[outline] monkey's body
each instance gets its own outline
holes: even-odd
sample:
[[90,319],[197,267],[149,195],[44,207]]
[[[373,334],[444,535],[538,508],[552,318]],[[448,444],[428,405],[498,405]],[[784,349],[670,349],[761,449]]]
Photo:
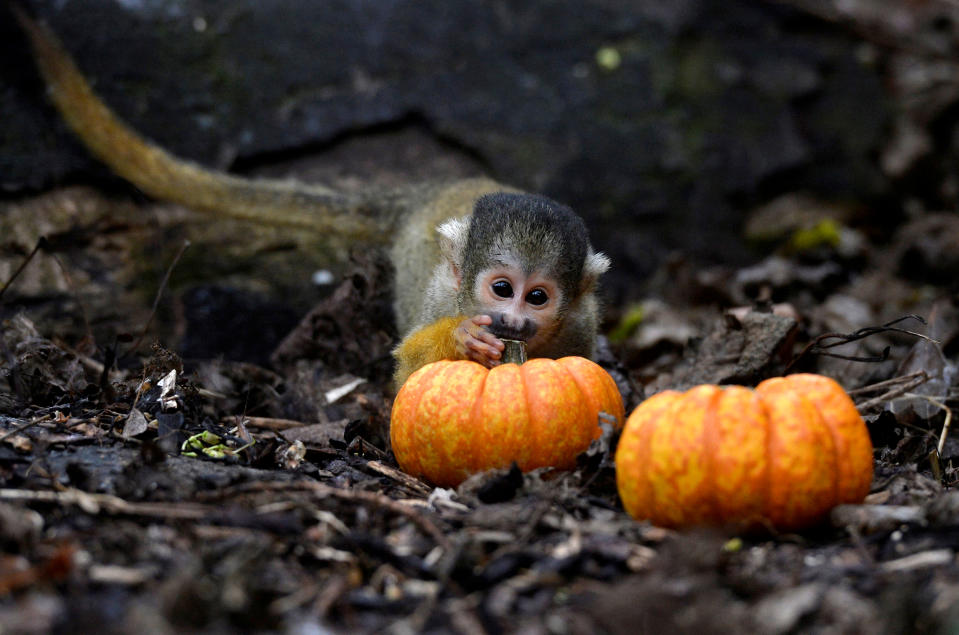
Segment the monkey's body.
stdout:
[[51,98],[69,125],[95,156],[149,195],[205,212],[267,224],[300,226],[350,239],[390,242],[390,257],[395,269],[395,310],[398,328],[403,340],[395,352],[398,364],[395,378],[399,385],[416,368],[437,359],[468,358],[490,365],[497,363],[502,345],[497,336],[527,339],[531,357],[592,356],[598,324],[598,305],[593,291],[597,277],[608,267],[608,260],[590,248],[582,222],[571,210],[545,198],[526,194],[484,178],[412,186],[399,191],[348,196],[318,185],[245,179],[205,168],[173,156],[135,133],[100,101],[53,34],[14,6],[14,12],[28,36]]
[[478,198],[486,194],[504,191],[516,191],[485,178],[457,180],[446,185],[436,184],[421,186],[419,199],[403,213],[389,254],[395,270],[395,289],[417,289],[422,293],[396,293],[394,305],[398,330],[402,337],[408,335],[415,326],[427,323],[455,309],[455,294],[450,294],[449,271],[443,267],[444,260],[435,229],[450,218],[465,218],[471,214]]

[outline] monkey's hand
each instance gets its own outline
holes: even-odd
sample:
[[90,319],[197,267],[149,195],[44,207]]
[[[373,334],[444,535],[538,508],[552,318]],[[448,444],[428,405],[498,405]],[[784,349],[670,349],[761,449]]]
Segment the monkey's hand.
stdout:
[[453,331],[453,335],[456,351],[459,356],[479,363],[490,368],[500,363],[501,354],[505,347],[503,342],[483,327],[492,325],[492,318],[487,315],[477,315],[461,321]]

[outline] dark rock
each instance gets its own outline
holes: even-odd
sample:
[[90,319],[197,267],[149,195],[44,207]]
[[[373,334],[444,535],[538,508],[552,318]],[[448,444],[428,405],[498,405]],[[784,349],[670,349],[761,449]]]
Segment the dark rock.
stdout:
[[[658,8],[596,0],[493,5],[477,0],[427,0],[374,3],[346,0],[325,3],[198,0],[189,3],[41,2],[29,3],[51,24],[106,99],[131,125],[176,153],[210,165],[247,169],[297,153],[324,153],[345,139],[387,126],[424,128],[444,142],[450,153],[474,159],[496,177],[568,202],[585,214],[598,247],[611,253],[617,266],[606,287],[614,298],[636,288],[670,249],[684,248],[704,258],[743,261],[740,202],[756,202],[781,191],[780,182],[837,197],[871,197],[885,186],[873,160],[890,115],[877,70],[857,61],[855,38],[786,7],[750,0],[719,4],[690,0]],[[0,170],[5,188],[40,187],[63,179],[106,175],[72,140],[45,101],[19,35],[6,14],[0,15],[0,51],[4,55],[0,115],[7,124],[0,145]],[[596,62],[600,49],[614,51],[614,64]]]

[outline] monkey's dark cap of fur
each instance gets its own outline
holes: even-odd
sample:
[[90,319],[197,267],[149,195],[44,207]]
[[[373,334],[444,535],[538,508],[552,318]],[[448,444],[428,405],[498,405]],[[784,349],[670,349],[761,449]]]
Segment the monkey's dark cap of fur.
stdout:
[[567,300],[574,298],[577,294],[585,260],[590,249],[585,225],[581,218],[568,207],[542,196],[527,194],[495,193],[482,196],[477,200],[470,224],[467,243],[473,247],[473,252],[486,261],[464,262],[463,273],[468,285],[472,285],[479,270],[489,265],[490,260],[500,256],[516,256],[530,272],[538,270],[553,276],[559,283]]

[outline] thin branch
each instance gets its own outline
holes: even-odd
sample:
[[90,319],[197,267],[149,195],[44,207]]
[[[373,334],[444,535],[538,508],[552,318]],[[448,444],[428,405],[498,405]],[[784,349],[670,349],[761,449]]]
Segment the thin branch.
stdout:
[[17,269],[0,289],[0,300],[6,291],[19,276],[35,256],[41,249],[45,249],[48,245],[47,239],[41,235],[33,249],[25,258]]
[[435,524],[412,508],[386,496],[372,492],[342,489],[311,481],[281,482],[272,481],[268,482],[253,482],[222,489],[214,493],[199,496],[204,500],[221,500],[245,493],[295,491],[308,491],[321,498],[328,496],[354,502],[363,502],[383,508],[408,518],[435,541],[445,551],[452,549],[452,545],[446,536]]
[[[907,319],[914,319],[925,325],[927,320],[918,315],[910,314],[896,319],[879,326],[864,327],[848,334],[836,333],[826,333],[818,336],[806,345],[793,359],[786,368],[786,374],[803,358],[808,354],[817,354],[851,361],[874,362],[881,362],[888,358],[890,347],[885,347],[881,354],[877,356],[860,357],[828,352],[827,349],[857,341],[873,335],[889,332],[895,332],[905,334],[926,340],[938,345],[939,342],[923,334],[892,326]],[[825,342],[832,339],[838,340],[834,342]]]
[[201,505],[189,503],[151,502],[133,503],[112,495],[85,492],[71,488],[63,491],[38,490],[0,489],[0,500],[52,503],[64,506],[76,506],[91,514],[97,514],[102,512],[168,519],[198,520],[215,515],[221,510],[214,506]]
[[409,490],[425,497],[429,495],[433,489],[421,481],[401,471],[387,465],[379,461],[371,460],[365,464],[367,468],[391,479],[397,482]]
[[173,271],[185,251],[190,245],[190,240],[185,240],[167,270],[157,291],[151,311],[150,315],[139,336],[133,346],[129,349],[128,353],[133,353],[138,350],[155,317],[161,298],[166,288]]
[[925,372],[920,372],[910,381],[904,382],[899,386],[880,395],[857,405],[857,409],[862,413],[875,406],[901,396],[925,382],[929,379]]
[[940,401],[930,396],[912,393],[904,393],[904,397],[924,400],[939,408],[945,412],[945,416],[936,451],[938,456],[941,456],[944,449],[945,444],[951,424],[952,412],[950,408]]
[[80,312],[84,325],[84,331],[86,336],[90,342],[94,342],[94,338],[87,310],[86,305],[81,298],[77,285],[74,284],[72,277],[67,268],[58,256],[51,251],[47,253],[55,262],[66,280],[68,287],[72,294]]
[[847,391],[850,396],[854,396],[862,394],[870,393],[907,383],[921,377],[923,382],[929,380],[926,371],[920,370],[907,375],[897,377]]
[[20,425],[0,436],[0,443],[11,437],[27,429],[52,418],[50,414],[47,414]]

